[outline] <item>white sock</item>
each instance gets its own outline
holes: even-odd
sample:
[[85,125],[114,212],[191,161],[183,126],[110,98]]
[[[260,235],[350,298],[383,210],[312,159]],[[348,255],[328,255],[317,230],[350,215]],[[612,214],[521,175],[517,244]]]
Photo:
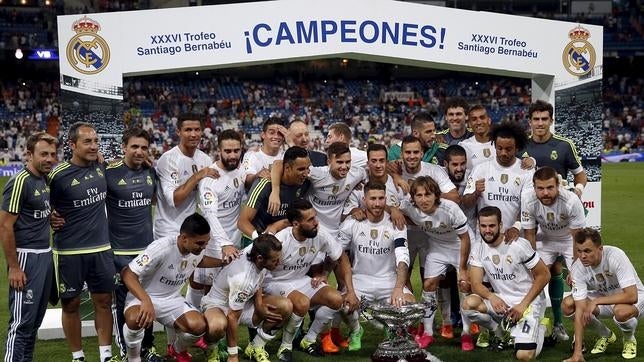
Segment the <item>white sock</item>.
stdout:
[[593,314],[591,316],[590,324],[600,336],[601,337],[610,337],[612,333],[610,329]]
[[180,353],[186,350],[191,346],[198,340],[199,340],[202,335],[195,335],[187,332],[177,331],[177,337],[174,344],[175,350],[176,352]]
[[546,331],[546,326],[542,324],[539,324],[538,329],[539,327],[537,338],[537,346],[535,356],[535,360],[539,355],[542,350],[545,335]]
[[296,331],[298,327],[300,327],[304,318],[303,316],[299,316],[293,313],[283,329],[282,340],[281,346],[286,348],[292,351],[293,347],[292,344],[294,337]]
[[471,322],[468,318],[466,318],[463,312],[463,310],[461,307],[460,313],[463,326],[461,335],[468,334],[470,334]]
[[99,346],[99,350],[100,360],[101,362],[112,357],[112,354],[111,345],[106,345],[108,346]]
[[475,310],[462,310],[462,315],[471,322],[474,322],[487,329],[491,331],[497,331],[498,323],[494,321],[490,315],[486,313],[482,313]]
[[613,318],[614,320],[622,332],[624,341],[626,341],[635,340],[634,333],[636,328],[638,324],[638,320],[635,318],[631,318],[623,322],[621,322],[617,321],[614,316]]
[[329,308],[325,306],[322,306],[316,311],[315,318],[308,331],[304,338],[305,339],[310,342],[315,342],[319,334],[326,329],[326,327],[334,318],[336,314],[339,314],[338,311]]
[[169,327],[165,326],[167,345],[173,345],[176,340],[177,336],[176,335],[176,329],[175,331],[174,327]]
[[348,326],[352,332],[356,332],[359,331],[360,327],[359,319],[359,315],[357,311],[353,311],[355,312],[346,315],[346,322]]
[[253,340],[251,344],[254,346],[259,347],[264,347],[268,341],[272,340],[272,339],[276,336],[269,331],[264,331],[263,327],[261,325],[256,329],[257,333]]
[[83,350],[79,350],[79,351],[72,352],[72,359],[77,359],[86,357],[85,356]]
[[338,314],[335,314],[331,324],[332,328],[340,328],[342,319],[342,314],[340,313],[336,313]]
[[126,323],[123,327],[124,340],[127,350],[128,362],[140,362],[141,344],[144,337],[145,331],[143,328],[136,330],[130,330]]
[[204,293],[203,289],[195,289],[190,285],[188,285],[188,286],[185,298],[193,307],[200,308],[201,304],[201,299],[203,298],[204,294]]
[[[430,308],[426,308],[425,315],[423,320],[424,328],[424,333],[430,336],[433,336],[433,323],[435,314]],[[436,291],[422,291],[422,297],[423,301],[430,303],[436,303]]]

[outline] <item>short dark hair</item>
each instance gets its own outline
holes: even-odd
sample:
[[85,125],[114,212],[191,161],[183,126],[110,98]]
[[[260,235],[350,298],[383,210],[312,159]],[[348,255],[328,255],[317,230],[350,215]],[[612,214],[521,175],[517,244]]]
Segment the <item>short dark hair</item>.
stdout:
[[484,106],[480,104],[476,104],[469,108],[467,111],[468,116],[471,112],[481,110],[486,112],[487,115],[487,110]]
[[466,99],[462,97],[450,97],[446,102],[444,106],[444,114],[447,114],[448,109],[453,108],[455,108],[462,107],[465,114],[468,111],[469,105]]
[[274,235],[268,234],[261,234],[253,241],[252,246],[250,251],[247,255],[247,259],[251,262],[255,262],[257,260],[258,256],[262,256],[264,259],[268,259],[272,251],[282,251],[282,244]]
[[498,207],[494,206],[488,206],[481,208],[478,212],[478,218],[483,217],[496,216],[497,222],[500,224],[502,221],[502,215],[501,211]]
[[210,227],[208,222],[201,214],[195,213],[186,218],[182,223],[180,229],[180,234],[184,234],[191,237],[199,235],[205,235],[210,233]]
[[197,121],[200,123],[200,127],[203,131],[204,125],[204,117],[198,114],[194,113],[184,113],[179,115],[177,123],[177,130],[181,130],[183,123],[187,121]]
[[600,234],[598,230],[588,227],[586,227],[579,230],[575,235],[574,239],[575,243],[579,244],[583,244],[587,239],[591,240],[595,246],[602,246],[602,239]]
[[43,131],[31,134],[28,138],[26,143],[26,147],[27,151],[33,153],[35,149],[35,145],[40,141],[44,141],[51,145],[58,146],[58,140],[54,137]]
[[85,122],[74,122],[70,127],[68,131],[68,141],[75,143],[78,139],[79,135],[79,129],[82,127],[87,127],[93,129],[95,132],[95,128],[92,124]]
[[434,179],[429,176],[421,176],[412,181],[410,188],[410,196],[413,200],[413,195],[415,194],[415,190],[419,187],[424,187],[427,191],[431,193],[436,197],[435,201],[435,205],[439,205],[440,203],[441,192],[440,187]]
[[369,160],[370,154],[371,152],[384,151],[385,153],[385,159],[387,156],[387,147],[382,144],[372,143],[368,145],[366,153],[367,153],[367,157]]
[[422,147],[422,144],[420,140],[420,139],[412,135],[408,135],[404,137],[403,138],[401,144],[401,150],[403,149],[406,144],[417,143],[421,144]]
[[348,144],[350,142],[352,138],[352,134],[351,130],[348,125],[342,122],[338,122],[329,126],[329,133],[332,129],[335,133],[338,133],[343,136],[343,137]]
[[302,212],[310,209],[314,207],[308,200],[299,198],[301,199],[297,199],[290,204],[286,212],[287,219],[291,224],[295,221],[300,221],[302,217]]
[[536,180],[545,181],[554,178],[556,181],[557,186],[559,184],[559,180],[557,171],[553,168],[548,166],[545,166],[540,168],[534,173],[533,178],[533,184]]
[[549,103],[545,101],[541,100],[537,100],[537,101],[531,104],[528,111],[528,117],[531,118],[534,112],[544,112],[544,111],[548,112],[548,113],[551,119],[553,116],[554,110],[553,106]]
[[278,125],[283,126],[284,122],[280,118],[276,117],[271,117],[263,123],[262,128],[262,132],[266,132],[269,126],[274,125]]
[[218,144],[220,148],[222,143],[222,142],[226,140],[234,140],[239,141],[242,146],[243,146],[244,142],[243,142],[241,134],[236,130],[232,129],[227,129],[223,131],[218,135]]
[[126,129],[123,134],[122,141],[123,145],[127,145],[130,139],[133,138],[144,138],[148,143],[148,145],[151,141],[151,138],[149,132],[139,127],[131,127],[133,128]]
[[526,133],[522,126],[516,122],[507,121],[497,124],[493,125],[490,132],[490,138],[494,146],[498,138],[510,138],[514,139],[517,150],[523,150],[527,143],[528,138]]
[[375,181],[369,181],[364,185],[363,190],[366,196],[367,192],[373,190],[386,191],[386,187],[383,183]]
[[461,145],[455,144],[456,145],[451,145],[445,149],[445,159],[448,163],[449,162],[453,156],[463,156],[467,157],[467,155],[466,151]]
[[340,142],[334,142],[328,147],[327,152],[327,156],[330,160],[331,156],[333,156],[337,158],[338,157],[342,155],[350,152],[349,146],[347,144]]
[[434,119],[429,113],[425,112],[420,112],[415,115],[414,116],[411,125],[412,132],[414,130],[419,130],[426,123],[435,123]]
[[308,151],[305,149],[301,147],[297,146],[292,146],[287,149],[284,154],[283,159],[283,164],[291,164],[298,158],[308,158],[309,156]]

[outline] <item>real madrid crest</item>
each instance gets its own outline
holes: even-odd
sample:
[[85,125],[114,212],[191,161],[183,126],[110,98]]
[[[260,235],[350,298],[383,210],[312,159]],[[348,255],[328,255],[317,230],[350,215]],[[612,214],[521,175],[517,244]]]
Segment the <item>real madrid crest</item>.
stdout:
[[506,258],[506,260],[508,264],[512,264],[513,259],[512,259],[511,255],[507,255]]
[[552,150],[551,154],[550,155],[551,160],[557,160],[558,158],[558,154],[556,150]]
[[564,49],[562,56],[562,61],[565,68],[572,75],[580,77],[590,73],[594,68],[596,57],[595,49],[593,47],[587,40],[590,36],[590,32],[586,29],[580,26],[578,26],[569,31],[568,35],[571,40]]
[[67,45],[66,51],[68,63],[77,71],[83,74],[92,75],[100,72],[107,67],[110,59],[110,50],[108,44],[101,36],[97,34],[101,29],[100,24],[94,20],[86,16],[74,22],[71,29],[77,34],[71,38]]

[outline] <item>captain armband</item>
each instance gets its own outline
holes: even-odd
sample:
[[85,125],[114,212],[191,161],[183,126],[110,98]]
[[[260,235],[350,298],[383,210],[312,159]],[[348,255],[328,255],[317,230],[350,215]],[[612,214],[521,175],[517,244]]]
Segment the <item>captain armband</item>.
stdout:
[[410,257],[406,239],[400,238],[394,241],[395,250],[396,266],[401,262],[405,263],[408,267],[410,264]]

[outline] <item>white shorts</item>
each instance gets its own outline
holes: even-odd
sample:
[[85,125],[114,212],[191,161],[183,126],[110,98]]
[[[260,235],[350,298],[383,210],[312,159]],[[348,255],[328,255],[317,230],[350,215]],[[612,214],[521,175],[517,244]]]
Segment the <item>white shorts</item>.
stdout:
[[420,265],[424,268],[424,262],[426,258],[428,251],[428,238],[427,234],[422,231],[417,229],[409,228],[408,231],[408,246],[410,258],[410,263],[409,270],[413,270],[413,266],[417,255],[419,257]]
[[460,249],[456,250],[433,245],[433,246],[429,248],[429,251],[424,262],[424,278],[433,278],[445,275],[447,268],[451,265],[455,267],[458,272],[459,268],[460,254]]
[[573,262],[573,254],[572,241],[549,241],[543,242],[538,240],[536,244],[539,255],[546,265],[549,266],[553,264],[559,256],[563,256],[567,267],[570,268]]
[[[510,331],[511,336],[515,338],[515,349],[522,350],[531,350],[536,349],[539,344],[543,342],[538,340],[543,338],[543,334],[539,333],[541,321],[544,316],[546,305],[545,298],[541,297],[537,297],[530,305],[524,315]],[[495,321],[499,322],[504,317],[495,312],[489,300],[483,299],[484,302],[487,308],[487,312]]]
[[[615,305],[598,305],[599,313],[599,317],[614,317],[614,313],[613,310]],[[634,305],[638,312],[638,319],[644,317],[644,294],[638,294],[638,302]],[[587,297],[592,300],[597,298],[603,296],[602,294],[590,292]]]
[[[396,278],[386,279],[379,278],[377,279],[371,276],[362,274],[357,275],[353,274],[353,282],[355,293],[359,300],[363,295],[368,302],[380,302],[389,303],[391,295],[396,282]],[[403,294],[413,294],[407,287],[403,287]]]
[[194,270],[193,277],[194,282],[204,285],[212,286],[214,279],[218,275],[222,268],[218,267],[216,268],[197,268]]
[[[255,311],[254,298],[244,304],[241,315],[240,314],[239,324],[254,328],[256,328],[259,326],[253,325],[252,318]],[[205,296],[202,299],[201,308],[204,313],[209,309],[213,308],[217,308],[221,310],[226,316],[230,309],[228,306],[227,302],[223,302],[219,300]]]
[[[191,311],[199,312],[197,308],[193,306],[181,296],[175,296],[167,298],[151,298],[155,311],[156,320],[163,325],[167,327],[173,327],[176,320],[183,315]],[[134,297],[132,294],[128,293],[125,304],[124,311],[131,307],[141,304],[141,301]]]
[[264,290],[266,294],[278,296],[287,297],[292,291],[297,291],[305,295],[310,299],[320,290],[328,284],[320,283],[317,288],[313,288],[311,284],[311,279],[309,276],[305,276],[300,279],[288,281],[270,281],[264,285]]

